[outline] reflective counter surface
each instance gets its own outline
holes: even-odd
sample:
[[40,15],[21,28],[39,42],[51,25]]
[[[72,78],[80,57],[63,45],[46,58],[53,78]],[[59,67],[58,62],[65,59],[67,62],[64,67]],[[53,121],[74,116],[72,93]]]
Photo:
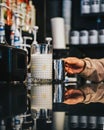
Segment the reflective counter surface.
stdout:
[[[70,111],[70,114],[74,114],[76,113],[78,114],[85,113],[89,114],[92,113],[96,115],[104,114],[104,84],[103,82],[101,83],[96,84],[94,83],[87,83],[83,85],[72,84],[62,85],[64,86],[64,90],[63,90],[65,94],[67,91],[67,96],[63,95],[63,101],[65,101],[65,99],[69,99],[67,101],[68,104],[64,104],[63,102],[54,102],[53,105],[53,111]],[[54,94],[56,90],[57,91],[55,88],[55,85],[54,83],[53,87],[54,92],[53,92]],[[82,99],[80,98],[83,97]]]
[[[32,115],[34,118],[35,123],[34,128],[35,127],[39,128],[37,130],[45,129],[59,130],[69,130],[74,129],[81,130],[86,128],[86,130],[93,129],[98,127],[102,129],[104,126],[104,93],[103,88],[104,90],[104,84],[103,82],[98,84],[90,83],[91,82],[81,85],[80,85],[76,83],[68,83],[58,82],[60,83],[38,84],[32,84],[31,91],[31,107]],[[66,104],[63,102],[67,100]],[[44,123],[45,121],[45,125]]]

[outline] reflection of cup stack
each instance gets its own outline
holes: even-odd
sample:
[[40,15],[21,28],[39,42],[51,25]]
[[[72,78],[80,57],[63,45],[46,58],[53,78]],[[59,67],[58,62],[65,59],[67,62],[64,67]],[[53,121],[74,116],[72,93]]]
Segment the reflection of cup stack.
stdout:
[[39,84],[37,85],[33,85],[31,89],[31,105],[32,109],[38,110],[42,108],[47,109],[52,109],[52,85],[48,84],[41,84],[43,85]]
[[52,33],[53,41],[53,48],[58,49],[64,49],[66,45],[65,44],[65,30],[64,23],[64,19],[60,17],[53,17],[55,18],[51,18]]
[[64,130],[65,116],[65,112],[54,112],[53,115],[53,130]]
[[32,76],[36,79],[52,79],[52,54],[32,54],[31,57],[31,70]]

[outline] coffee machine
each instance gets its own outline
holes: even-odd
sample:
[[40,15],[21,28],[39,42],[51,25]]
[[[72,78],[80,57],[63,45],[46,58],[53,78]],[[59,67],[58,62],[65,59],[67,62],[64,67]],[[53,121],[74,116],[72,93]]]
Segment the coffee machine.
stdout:
[[[27,56],[25,51],[21,49],[17,48],[14,47],[6,44],[0,44],[0,129],[6,130],[6,127],[12,129],[13,124],[13,120],[15,116],[17,119],[17,116],[22,114],[26,112],[27,110],[27,93],[26,86],[24,82],[25,79],[27,74]],[[15,121],[17,121],[16,119]]]

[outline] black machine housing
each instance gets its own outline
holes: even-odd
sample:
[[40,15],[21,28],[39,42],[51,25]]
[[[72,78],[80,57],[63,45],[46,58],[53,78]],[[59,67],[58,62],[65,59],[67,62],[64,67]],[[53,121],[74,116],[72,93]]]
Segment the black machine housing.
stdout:
[[26,77],[27,69],[27,58],[26,51],[22,50],[23,49],[16,48],[12,46],[0,44],[0,81],[24,81]]

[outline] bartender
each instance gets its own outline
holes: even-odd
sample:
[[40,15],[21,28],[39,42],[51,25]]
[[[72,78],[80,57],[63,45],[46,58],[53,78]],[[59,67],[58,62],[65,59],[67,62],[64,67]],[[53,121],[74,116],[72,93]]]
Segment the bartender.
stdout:
[[[98,83],[102,84],[102,83],[104,80],[104,58],[100,59],[93,59],[87,58],[81,59],[74,57],[63,58],[65,65],[65,71],[70,74],[77,74],[83,77],[88,80],[92,81],[94,83]],[[98,86],[94,88],[93,86],[93,88],[89,86],[90,87],[86,87],[79,89],[68,89],[65,93],[65,98],[64,103],[67,104],[72,104],[83,103],[87,103],[85,104],[92,102],[99,102],[104,103],[104,95],[103,91],[104,89],[104,85],[101,85],[99,88]]]

